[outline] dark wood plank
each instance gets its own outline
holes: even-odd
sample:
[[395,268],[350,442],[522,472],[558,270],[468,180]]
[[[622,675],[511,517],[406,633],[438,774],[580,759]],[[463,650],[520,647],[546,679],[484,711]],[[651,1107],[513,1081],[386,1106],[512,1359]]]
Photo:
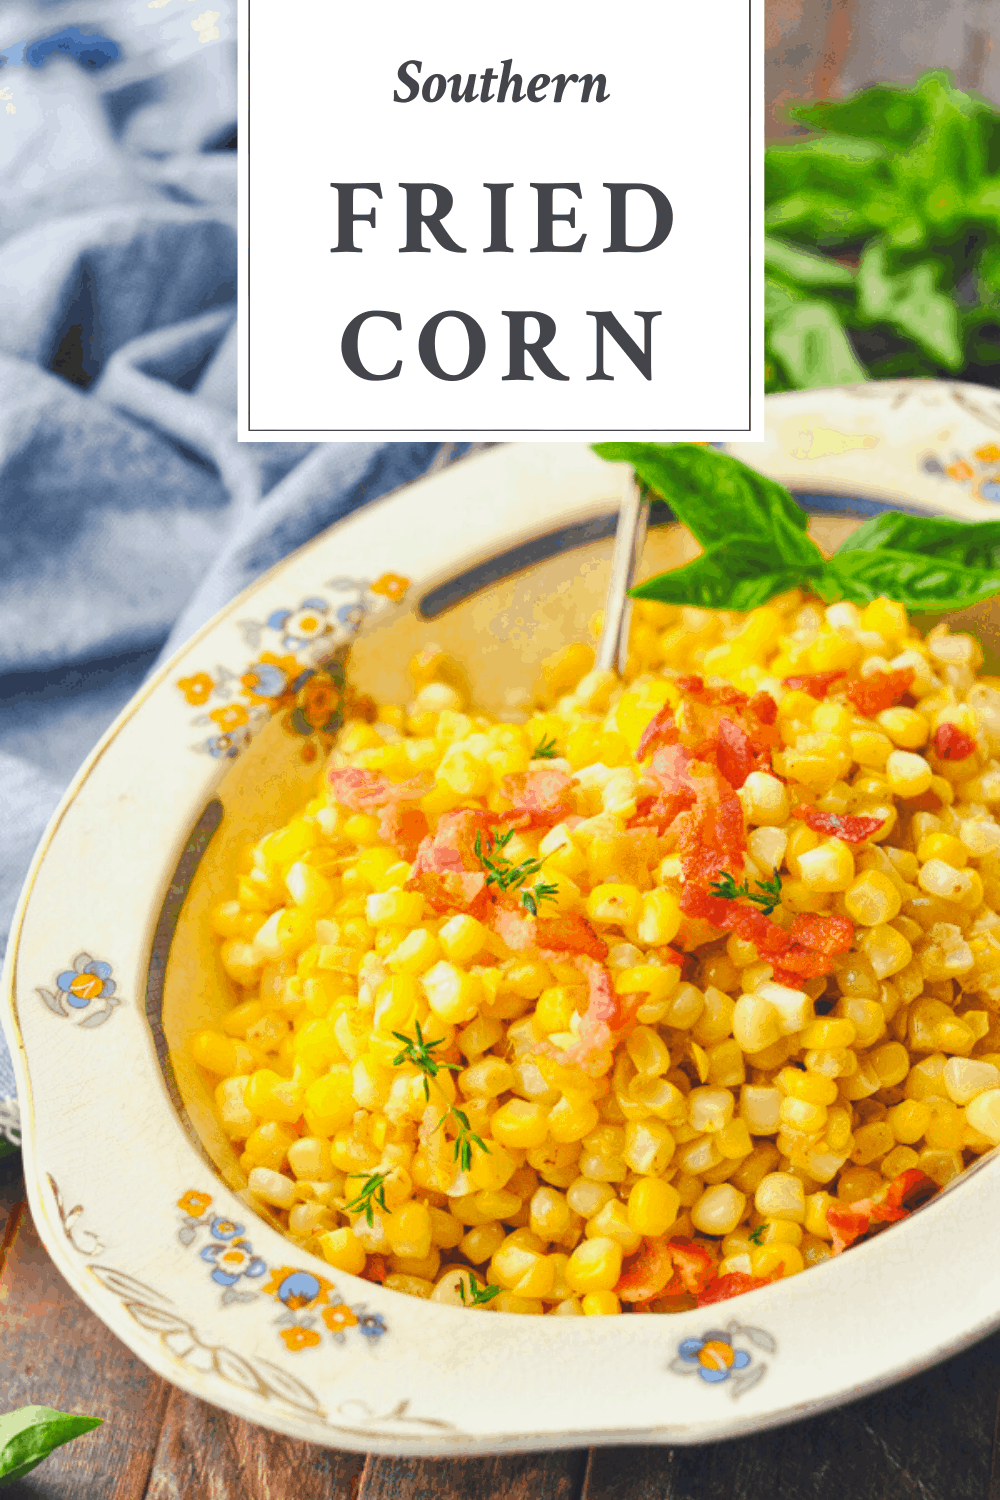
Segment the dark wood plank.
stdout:
[[243,1421],[176,1390],[172,1390],[144,1500],[355,1500],[365,1455],[332,1450],[289,1439]]
[[73,1294],[43,1249],[27,1207],[19,1171],[2,1172],[3,1253],[0,1268],[0,1409],[8,1410],[34,1404],[101,1416],[105,1425],[57,1451],[28,1478],[4,1490],[12,1500],[142,1500],[169,1387],[137,1360]]
[[765,1494],[772,1500],[911,1500],[984,1500],[988,1493],[992,1439],[1000,1380],[1000,1335],[996,1335],[971,1350],[899,1386],[839,1410],[778,1431],[716,1445],[668,1449],[606,1449],[593,1451],[580,1500],[758,1500]]
[[391,1459],[371,1457],[367,1460],[356,1500],[577,1500],[587,1460],[586,1450],[569,1450],[560,1452],[447,1460]]

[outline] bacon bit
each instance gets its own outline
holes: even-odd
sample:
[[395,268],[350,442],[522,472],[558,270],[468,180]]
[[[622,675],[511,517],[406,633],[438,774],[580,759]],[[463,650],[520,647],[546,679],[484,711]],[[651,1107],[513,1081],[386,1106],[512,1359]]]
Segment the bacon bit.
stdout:
[[953,723],[946,722],[939,725],[933,735],[933,750],[940,760],[957,761],[965,760],[976,751],[976,741]]
[[[587,981],[589,991],[587,1009],[580,1019],[577,1044],[559,1052],[548,1043],[541,1043],[538,1049],[568,1065],[579,1067],[593,1077],[602,1077],[610,1070],[614,1059],[614,1049],[619,1033],[632,1020],[640,1002],[639,997],[629,997],[628,1012],[613,991],[609,973],[603,964],[582,953],[571,953],[571,960]],[[565,950],[553,950],[542,947],[539,951],[545,961],[558,961],[565,957]]]
[[623,1273],[614,1291],[621,1301],[646,1303],[661,1293],[674,1276],[673,1257],[669,1246],[664,1239],[646,1239],[643,1243],[643,1248]]
[[877,673],[847,685],[845,693],[859,713],[864,717],[873,718],[879,713],[897,704],[911,687],[915,675],[913,667],[886,673]]
[[695,807],[677,816],[676,825],[682,868],[686,882],[709,882],[725,870],[737,874],[743,869],[745,845],[744,821],[742,805],[731,785],[715,767],[696,761],[697,774],[691,774],[691,783],[695,796]]
[[853,925],[848,917],[810,914],[801,914],[795,918],[788,932],[789,943],[814,950],[823,954],[832,955],[849,950],[854,934]]
[[411,878],[407,885],[408,889],[416,889],[422,892],[432,910],[439,914],[458,911],[480,918],[486,915],[488,904],[485,873],[446,871],[423,871]]
[[608,947],[585,919],[577,913],[564,913],[554,917],[533,917],[520,906],[499,897],[491,909],[490,926],[513,951],[523,951],[535,947],[557,950],[561,954],[579,954],[596,961],[602,961],[607,957]]
[[495,818],[480,811],[464,809],[442,815],[434,835],[425,839],[418,849],[413,872],[414,877],[427,871],[438,873],[472,871],[481,873],[481,865],[475,854],[475,837],[478,832],[485,832]]
[[748,707],[765,726],[773,726],[776,721],[778,706],[773,697],[766,691],[760,690],[750,698]]
[[383,842],[393,844],[405,860],[412,863],[422,842],[429,835],[429,825],[425,814],[421,809],[394,804],[385,808],[380,815],[379,835]]
[[784,686],[791,690],[803,691],[817,700],[825,699],[832,685],[839,680],[846,677],[846,671],[842,669],[814,674],[788,677],[784,679]]
[[780,1275],[780,1271],[762,1279],[746,1273],[731,1272],[721,1276],[716,1276],[698,1296],[697,1307],[703,1307],[727,1300],[742,1294],[768,1285]]
[[368,1255],[365,1267],[360,1274],[362,1279],[381,1284],[388,1273],[385,1258],[379,1254]]
[[805,822],[814,832],[835,836],[849,844],[858,844],[870,837],[882,827],[885,820],[857,815],[845,815],[822,811],[808,804],[801,804],[792,811],[794,817]]
[[719,722],[717,758],[718,768],[734,790],[741,788],[749,775],[755,768],[755,758],[750,737],[742,727],[730,719],[724,718]]
[[508,775],[503,778],[500,790],[502,797],[514,804],[510,810],[499,814],[497,820],[510,829],[551,828],[575,811],[567,796],[573,778],[564,771],[534,767],[526,772]]
[[675,1273],[673,1279],[664,1289],[664,1295],[676,1295],[684,1291],[700,1297],[715,1276],[717,1264],[704,1246],[686,1237],[681,1236],[670,1240],[667,1245],[673,1259]]
[[[868,1232],[874,1223],[897,1221],[906,1217],[917,1204],[913,1200],[919,1197],[923,1202],[935,1189],[935,1184],[919,1168],[912,1168],[893,1179],[883,1201],[867,1198],[851,1204],[833,1204],[827,1212],[827,1224],[832,1233],[834,1254],[840,1254]],[[908,1207],[902,1206],[909,1199]]]
[[775,980],[798,987],[803,979],[823,976],[832,972],[834,956],[849,949],[853,938],[853,925],[847,917],[805,914],[797,917],[787,931],[753,907],[712,895],[702,889],[687,884],[681,894],[681,907],[685,915],[699,918],[724,931],[729,931],[756,945],[762,960],[773,963]]
[[664,704],[648,723],[640,739],[636,754],[637,761],[642,761],[658,749],[676,744],[679,734],[673,712],[669,704]]
[[401,783],[393,783],[384,774],[354,767],[330,769],[326,778],[337,802],[357,812],[369,814],[379,812],[379,835],[383,842],[395,845],[407,861],[412,861],[421,842],[429,832],[425,813],[411,805],[422,798],[434,783],[429,771]]

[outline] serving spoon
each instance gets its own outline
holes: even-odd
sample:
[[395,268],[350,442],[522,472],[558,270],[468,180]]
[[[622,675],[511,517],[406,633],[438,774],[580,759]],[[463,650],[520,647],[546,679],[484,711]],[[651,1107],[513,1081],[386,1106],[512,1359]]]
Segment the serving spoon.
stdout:
[[598,669],[613,671],[622,677],[626,666],[632,607],[632,601],[628,596],[643,551],[648,523],[650,500],[649,492],[633,477],[619,513],[601,633],[597,649],[595,665]]

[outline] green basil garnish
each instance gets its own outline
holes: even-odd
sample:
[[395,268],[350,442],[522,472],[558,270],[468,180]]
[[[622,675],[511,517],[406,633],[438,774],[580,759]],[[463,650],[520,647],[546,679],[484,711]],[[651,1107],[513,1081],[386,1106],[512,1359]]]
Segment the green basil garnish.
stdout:
[[647,581],[631,591],[633,598],[746,612],[795,586],[816,594],[827,603],[845,600],[864,605],[883,595],[918,611],[964,608],[1000,592],[1000,520],[976,523],[887,512],[863,524],[827,559],[806,533],[807,516],[784,487],[727,454],[693,444],[602,443],[594,451],[607,460],[630,462],[639,480],[666,501],[704,548],[704,554],[690,563]]
[[37,1466],[59,1446],[101,1425],[101,1418],[63,1413],[41,1406],[28,1406],[0,1416],[0,1483],[21,1478]]

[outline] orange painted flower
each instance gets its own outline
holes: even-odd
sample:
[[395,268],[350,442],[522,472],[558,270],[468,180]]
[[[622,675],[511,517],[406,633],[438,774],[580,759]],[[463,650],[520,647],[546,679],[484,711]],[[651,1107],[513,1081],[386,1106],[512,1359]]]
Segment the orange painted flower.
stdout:
[[308,1305],[326,1303],[328,1292],[333,1289],[333,1284],[325,1278],[284,1265],[272,1271],[269,1282],[263,1288],[264,1292],[279,1299],[284,1305],[294,1310]]
[[189,1189],[177,1203],[177,1207],[192,1218],[198,1218],[205,1212],[212,1202],[211,1195]]
[[179,679],[176,685],[184,694],[188,703],[194,706],[200,706],[207,701],[214,687],[213,679],[206,673],[202,672],[189,677]]
[[392,601],[397,602],[403,598],[410,584],[410,579],[390,571],[380,576],[370,587],[372,592],[383,595]]
[[325,1324],[332,1333],[338,1333],[348,1328],[358,1325],[358,1318],[346,1304],[340,1304],[323,1310],[322,1317]]
[[211,712],[209,718],[225,732],[233,731],[244,726],[248,720],[247,708],[240,704],[229,704]]
[[258,701],[272,701],[284,697],[293,681],[300,675],[302,668],[294,656],[262,652],[260,658],[241,676],[241,685],[246,695]]
[[281,1330],[281,1336],[289,1352],[298,1352],[303,1349],[317,1345],[321,1342],[320,1334],[313,1330],[295,1326]]
[[340,694],[330,678],[323,674],[317,674],[305,686],[299,695],[301,708],[308,723],[314,728],[319,729],[326,726],[340,701]]
[[946,467],[946,472],[950,478],[961,481],[965,481],[973,478],[975,472],[971,465],[964,461],[959,461]]
[[1000,446],[993,444],[987,444],[974,450],[974,456],[982,462],[991,463],[1000,461]]
[[75,975],[69,987],[69,992],[78,997],[88,1000],[98,997],[101,993],[103,988],[103,979],[98,975],[86,971]]

